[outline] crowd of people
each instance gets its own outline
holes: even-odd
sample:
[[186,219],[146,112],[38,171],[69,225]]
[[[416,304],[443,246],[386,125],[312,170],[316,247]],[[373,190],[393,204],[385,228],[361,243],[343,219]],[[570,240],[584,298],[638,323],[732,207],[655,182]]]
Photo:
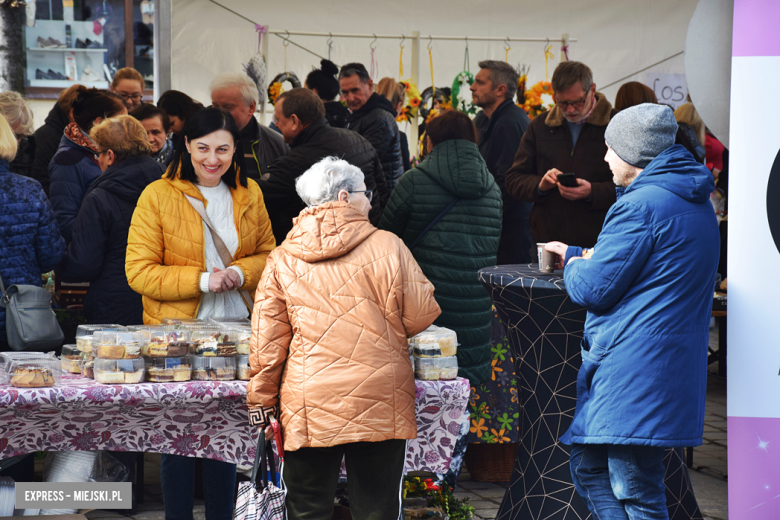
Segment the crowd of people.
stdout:
[[[120,69],[107,91],[76,85],[63,91],[41,127],[33,131],[32,114],[24,99],[14,91],[0,94],[0,269],[4,284],[41,284],[41,274],[53,270],[65,282],[89,282],[83,310],[88,323],[155,324],[166,318],[251,317],[253,332],[248,395],[251,423],[264,432],[271,415],[281,421],[287,455],[284,473],[289,518],[328,517],[341,459],[346,456],[351,503],[357,517],[396,519],[406,439],[416,438],[413,373],[406,339],[435,323],[457,331],[459,375],[475,386],[490,379],[491,301],[477,279],[477,270],[493,265],[530,263],[539,242],[559,254],[572,299],[588,308],[586,377],[569,439],[581,474],[574,475],[579,494],[609,487],[615,459],[629,467],[644,456],[657,479],[659,451],[585,452],[583,445],[648,445],[654,448],[696,442],[696,421],[682,425],[638,413],[635,405],[617,409],[604,394],[643,376],[593,376],[614,344],[635,348],[638,335],[677,350],[681,335],[700,343],[705,320],[681,323],[669,316],[660,341],[654,327],[628,329],[620,320],[647,320],[648,305],[641,303],[657,269],[671,264],[697,270],[674,300],[698,312],[712,265],[686,261],[677,246],[698,241],[717,266],[717,232],[711,203],[718,175],[727,170],[727,155],[689,102],[675,111],[658,103],[651,89],[634,81],[621,86],[614,106],[597,89],[590,69],[580,62],[561,62],[552,76],[555,107],[531,120],[515,102],[519,73],[505,62],[483,60],[471,89],[474,104],[482,109],[473,121],[464,113],[448,109],[426,123],[423,160],[411,167],[407,139],[395,120],[404,102],[404,86],[387,77],[375,85],[362,63],[337,67],[325,59],[300,87],[282,93],[275,101],[273,124],[265,127],[255,117],[260,97],[255,83],[243,73],[224,73],[211,81],[209,108],[178,91],[166,91],[155,104],[143,102],[143,77],[134,69]],[[161,469],[167,519],[192,518],[193,458],[164,454]],[[208,520],[231,518],[236,465],[207,459],[203,474]],[[700,419],[704,395],[689,385],[701,379],[701,359],[691,359],[692,375],[681,370],[678,386],[646,384],[637,403],[657,395],[662,406],[685,392],[701,407],[683,411]],[[599,499],[586,501],[592,512],[627,506]],[[0,350],[7,349],[4,311],[0,307]],[[697,224],[680,221],[679,213],[696,214]],[[620,416],[637,420],[608,428]],[[573,184],[561,182],[567,173],[575,174]],[[669,361],[663,354],[647,363]],[[658,505],[657,493],[646,501]]]

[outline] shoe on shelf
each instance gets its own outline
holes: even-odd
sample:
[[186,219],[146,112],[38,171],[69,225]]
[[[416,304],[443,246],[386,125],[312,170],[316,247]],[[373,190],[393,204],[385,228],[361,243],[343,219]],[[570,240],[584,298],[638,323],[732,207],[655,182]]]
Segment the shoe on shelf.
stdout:
[[49,38],[49,40],[55,47],[60,48],[67,48],[67,46],[58,40],[53,38]]
[[52,69],[48,69],[48,74],[49,78],[47,79],[68,80],[67,76],[64,75],[58,72],[53,71]]
[[39,69],[36,69],[36,80],[50,79],[47,76],[47,74]]
[[86,44],[86,48],[91,49],[101,49],[103,48],[101,43],[96,41],[92,41],[88,37],[85,42]]
[[80,38],[76,40],[75,47],[77,49],[85,49],[88,47],[87,46],[86,42],[82,40]]
[[56,48],[58,44],[53,40],[50,38],[45,39],[39,36],[37,39],[37,47],[40,48]]
[[80,79],[80,81],[85,82],[97,82],[101,81],[101,77],[97,73],[91,66],[87,65],[82,72]]

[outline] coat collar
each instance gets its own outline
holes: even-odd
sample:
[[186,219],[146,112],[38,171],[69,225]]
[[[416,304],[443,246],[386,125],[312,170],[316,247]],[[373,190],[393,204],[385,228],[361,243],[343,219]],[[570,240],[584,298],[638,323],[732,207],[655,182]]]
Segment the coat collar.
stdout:
[[[596,105],[585,124],[590,124],[596,126],[606,126],[610,121],[613,107],[603,94],[596,92]],[[545,120],[545,124],[550,127],[556,127],[560,126],[564,123],[565,119],[560,108],[556,105],[548,112]]]
[[[180,177],[181,164],[179,163],[176,173],[173,179],[169,178],[167,170],[163,178],[177,190],[186,195],[193,197],[206,203],[205,199],[196,185],[189,181],[183,180]],[[249,190],[241,185],[239,179],[240,172],[236,172],[236,181],[237,189],[230,188],[233,201],[241,207],[245,207],[249,205]],[[255,182],[250,180],[247,182]]]
[[317,134],[319,130],[325,126],[329,126],[326,118],[323,117],[315,121],[305,128],[296,136],[291,145],[291,149],[308,142]]

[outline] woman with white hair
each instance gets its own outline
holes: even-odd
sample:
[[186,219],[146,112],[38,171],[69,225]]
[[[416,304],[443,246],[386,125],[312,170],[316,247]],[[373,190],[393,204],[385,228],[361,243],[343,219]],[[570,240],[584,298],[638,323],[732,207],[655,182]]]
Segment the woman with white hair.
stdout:
[[10,170],[20,175],[32,178],[32,168],[36,153],[36,144],[33,135],[33,113],[22,96],[15,91],[0,92],[0,113],[6,120],[11,127],[17,142],[17,150],[16,155],[10,163]]
[[254,116],[259,100],[259,94],[256,84],[244,73],[223,73],[216,77],[212,82],[210,86],[212,106],[229,112],[233,117],[240,132],[240,140],[246,164],[248,178],[258,181],[266,171],[268,166],[276,159],[286,154],[289,148],[284,142],[283,138],[279,133],[259,124]]
[[319,161],[296,180],[296,191],[307,206],[299,215],[285,241],[270,254],[256,294],[252,320],[251,376],[247,398],[251,423],[264,430],[271,415],[279,419],[283,431],[285,459],[282,471],[288,518],[330,518],[342,456],[346,461],[352,517],[397,520],[401,511],[400,495],[407,439],[416,438],[415,386],[407,339],[429,327],[441,312],[433,296],[433,288],[400,238],[391,233],[375,229],[367,217],[372,201],[361,170],[332,156]]

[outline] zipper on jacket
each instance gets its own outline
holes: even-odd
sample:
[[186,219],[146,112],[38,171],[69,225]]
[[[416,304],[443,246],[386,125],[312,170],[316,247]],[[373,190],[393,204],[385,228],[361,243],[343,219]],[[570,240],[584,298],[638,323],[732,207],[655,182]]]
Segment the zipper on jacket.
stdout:
[[263,172],[260,167],[259,161],[256,154],[255,150],[255,146],[259,144],[259,140],[255,140],[251,145],[252,153],[258,168],[258,174],[260,178],[262,178]]

